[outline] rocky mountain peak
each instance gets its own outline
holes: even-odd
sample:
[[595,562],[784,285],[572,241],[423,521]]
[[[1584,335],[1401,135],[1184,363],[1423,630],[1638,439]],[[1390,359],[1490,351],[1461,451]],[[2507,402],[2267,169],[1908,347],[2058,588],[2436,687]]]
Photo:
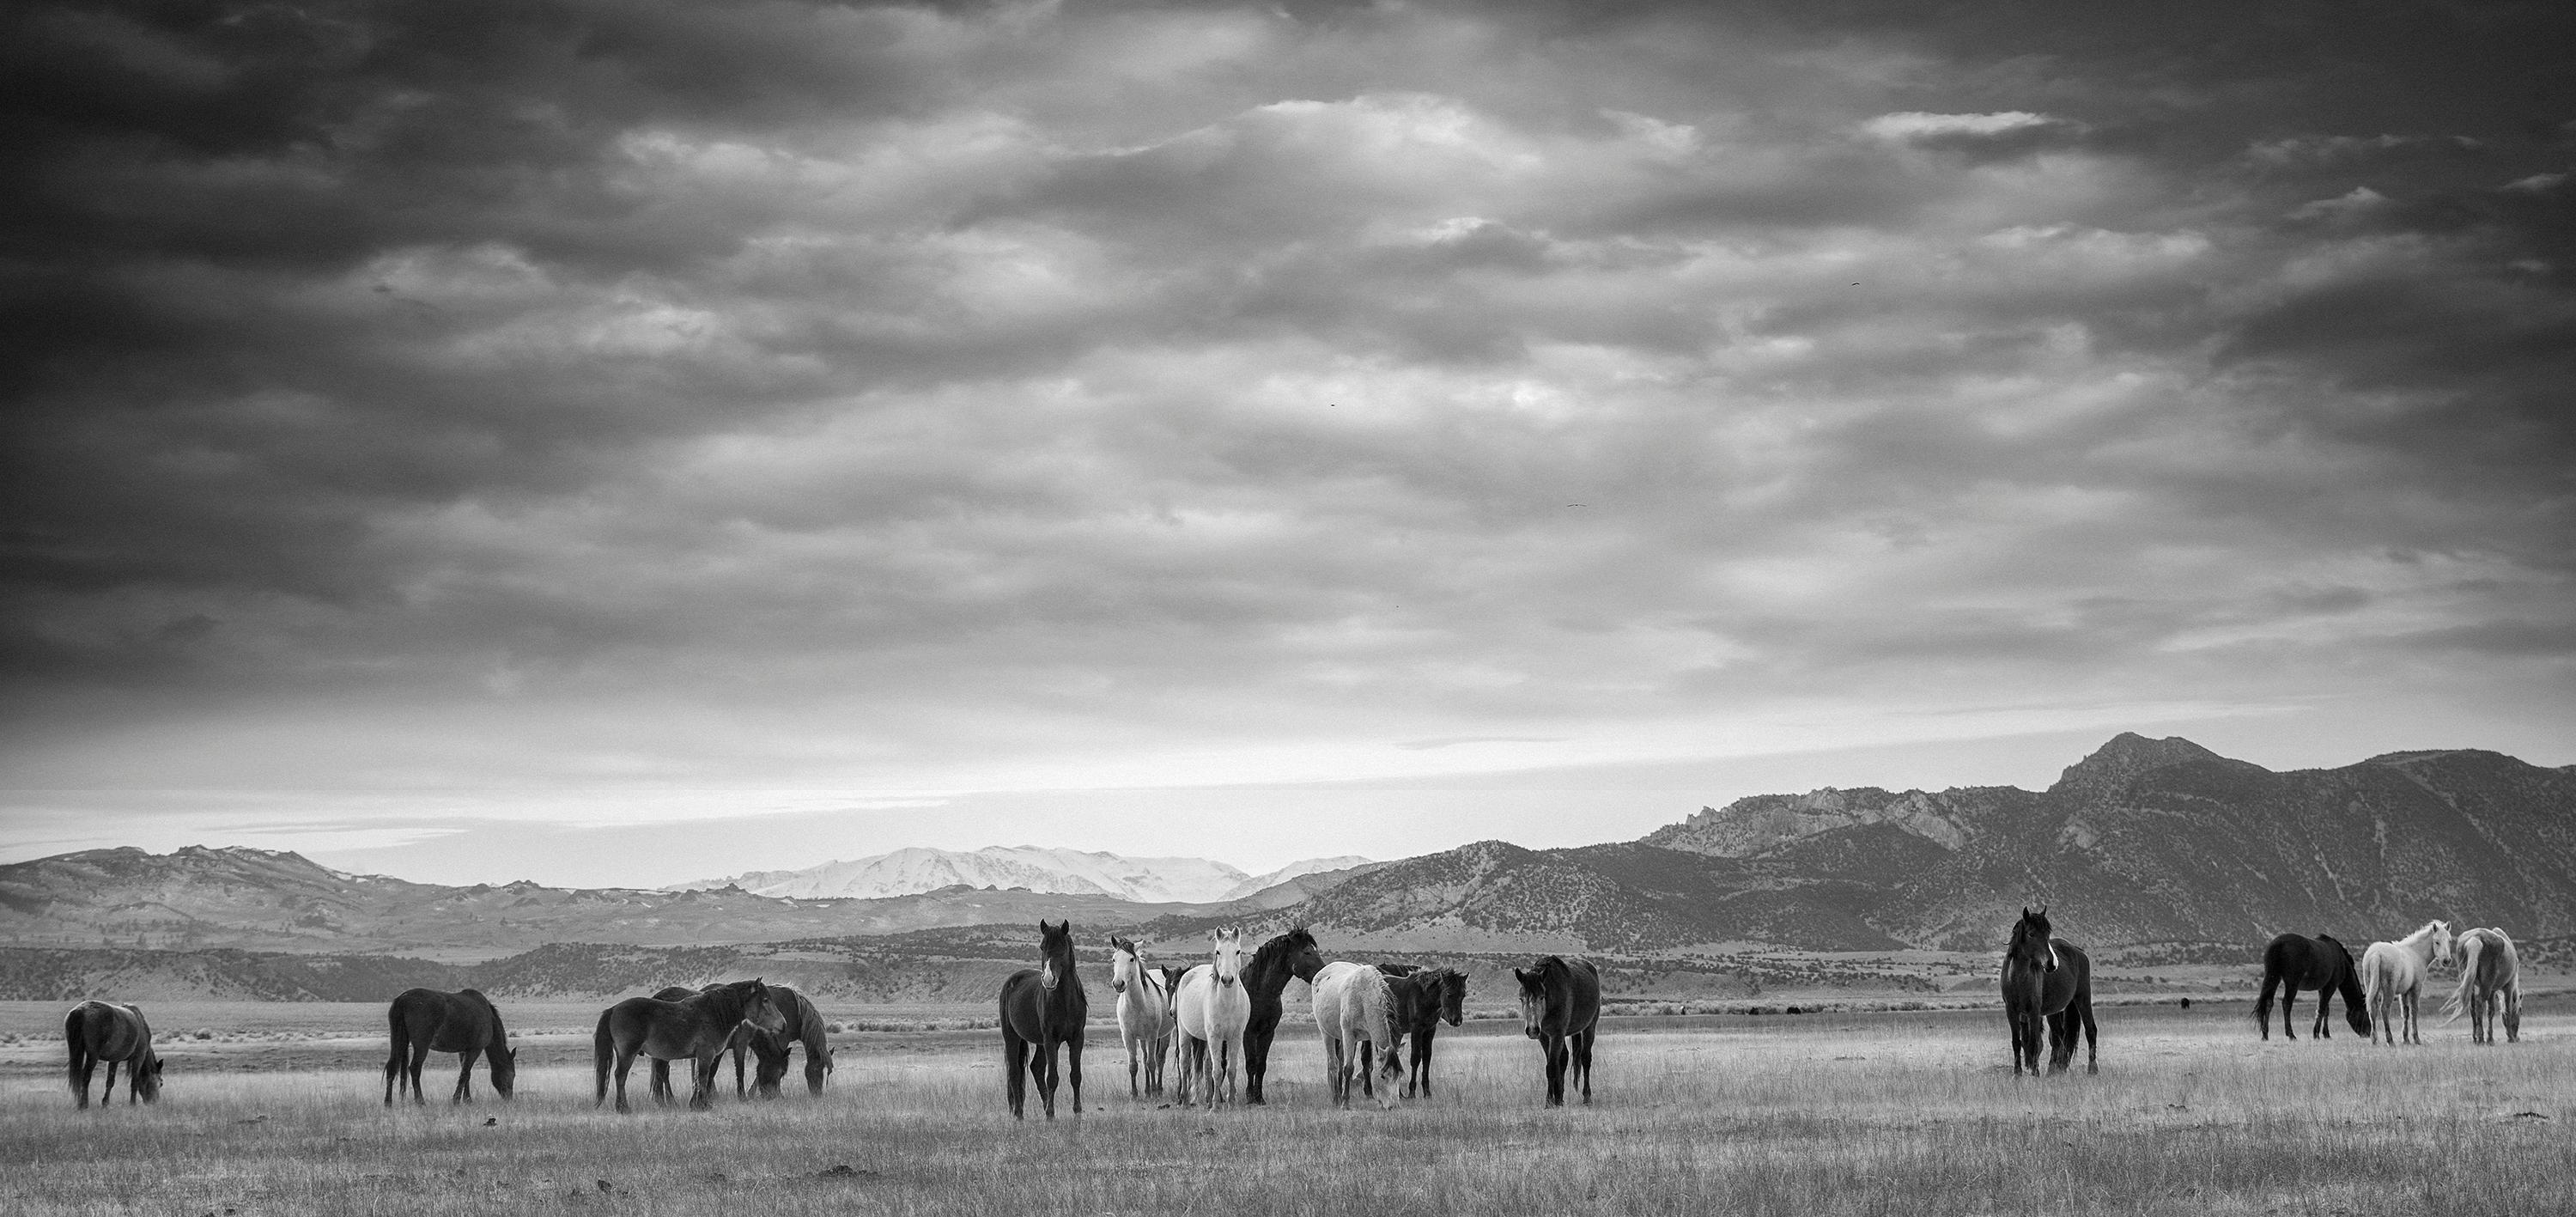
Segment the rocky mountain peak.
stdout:
[[2063,772],[2057,783],[2050,788],[2052,793],[2104,788],[2123,783],[2148,772],[2181,764],[2226,760],[2215,753],[2180,736],[2153,739],[2131,732],[2122,732]]

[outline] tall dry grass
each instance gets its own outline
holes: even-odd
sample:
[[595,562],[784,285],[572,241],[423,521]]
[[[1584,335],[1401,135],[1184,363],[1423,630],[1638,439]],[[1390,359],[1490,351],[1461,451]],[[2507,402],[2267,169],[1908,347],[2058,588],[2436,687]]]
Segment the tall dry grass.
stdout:
[[2235,1019],[2138,1016],[2105,1023],[2103,1074],[2015,1080],[2007,1071],[2000,1019],[1809,1019],[1749,1030],[1604,1035],[1594,1107],[1543,1110],[1536,1048],[1516,1038],[1465,1036],[1441,1042],[1439,1097],[1387,1112],[1328,1108],[1315,1043],[1288,1043],[1272,1072],[1276,1107],[1207,1114],[1131,1103],[1114,1047],[1094,1045],[1084,1116],[1014,1125],[1003,1108],[997,1048],[920,1051],[852,1043],[826,1097],[620,1117],[591,1109],[588,1073],[559,1065],[525,1071],[518,1103],[386,1112],[372,1072],[171,1075],[163,1105],[76,1113],[61,1082],[13,1075],[0,1088],[0,1210],[35,1217],[90,1213],[455,1215],[489,1213],[1074,1214],[1750,1213],[2531,1214],[2565,1211],[2576,1162],[2569,1022],[2535,1017],[2522,1044],[2480,1049],[2445,1033],[2425,1048],[2373,1049],[2354,1039],[2260,1043]]

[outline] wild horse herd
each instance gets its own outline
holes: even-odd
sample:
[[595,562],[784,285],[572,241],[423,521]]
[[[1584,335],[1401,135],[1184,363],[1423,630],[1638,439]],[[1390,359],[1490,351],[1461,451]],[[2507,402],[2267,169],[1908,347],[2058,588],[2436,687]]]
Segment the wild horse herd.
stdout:
[[[1349,1107],[1354,1089],[1383,1106],[1430,1091],[1435,1029],[1462,1024],[1467,975],[1449,967],[1323,960],[1313,935],[1301,926],[1264,941],[1246,957],[1237,929],[1212,932],[1206,958],[1186,968],[1150,964],[1137,942],[1112,934],[1108,978],[1132,1099],[1168,1095],[1183,1108],[1264,1103],[1264,1078],[1290,979],[1308,981],[1332,1102]],[[607,1103],[613,1076],[617,1111],[630,1111],[626,1083],[638,1057],[651,1061],[651,1093],[672,1104],[669,1065],[690,1063],[693,1109],[709,1108],[723,1057],[733,1055],[736,1095],[775,1097],[801,1044],[807,1090],[819,1095],[833,1066],[826,1021],[804,993],[757,979],[664,990],[603,1009],[594,1036],[595,1104]],[[2473,1043],[2492,1044],[2499,1015],[2507,1042],[2519,1041],[2521,992],[2516,947],[2500,928],[2453,932],[2439,919],[2397,940],[2371,943],[2358,960],[2335,937],[2283,934],[2268,944],[2254,1015],[2264,1040],[2277,993],[2286,1037],[2295,1039],[2293,1005],[2302,990],[2318,994],[2312,1035],[2328,1037],[2330,1002],[2341,996],[2349,1026],[2376,1041],[2420,1043],[2415,1007],[2433,968],[2457,960],[2460,980],[2445,1006],[2452,1018],[2468,1013]],[[1011,974],[998,996],[1008,1110],[1021,1118],[1031,1084],[1045,1116],[1053,1119],[1058,1091],[1069,1083],[1072,1109],[1079,1114],[1088,1004],[1069,923],[1039,922],[1039,966]],[[2052,1073],[2069,1069],[2080,1038],[2089,1073],[2098,1071],[2089,955],[2053,931],[2045,907],[2024,910],[2009,934],[2000,979],[2015,1074],[2039,1074],[2043,1039]],[[461,1067],[450,1101],[468,1101],[478,1057],[498,1095],[512,1096],[518,1059],[498,1010],[481,992],[410,989],[391,1003],[384,1098],[425,1102],[420,1075],[431,1052],[458,1053]],[[1550,955],[1514,972],[1524,1035],[1541,1046],[1548,1106],[1562,1105],[1569,1082],[1590,1103],[1593,1043],[1601,1013],[1601,976],[1591,961]],[[125,1067],[129,1103],[157,1099],[164,1069],[138,1007],[91,999],[68,1013],[69,1085],[84,1109],[95,1067],[108,1066],[102,1104]],[[745,1054],[757,1062],[752,1081],[744,1081]]]

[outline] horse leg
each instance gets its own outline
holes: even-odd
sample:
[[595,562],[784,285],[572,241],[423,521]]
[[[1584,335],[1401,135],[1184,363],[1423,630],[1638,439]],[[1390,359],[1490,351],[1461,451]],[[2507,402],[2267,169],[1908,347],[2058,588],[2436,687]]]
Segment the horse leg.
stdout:
[[1076,1036],[1067,1042],[1068,1059],[1066,1073],[1072,1091],[1073,1113],[1082,1114],[1082,1058],[1085,1042],[1078,1027]]
[[107,1068],[100,1096],[101,1107],[111,1105],[113,1089],[116,1083],[119,1062],[110,1058],[106,1063]]
[[1576,1037],[1575,1050],[1577,1071],[1585,1105],[1591,1104],[1592,1052],[1596,1029],[1587,1029]]
[[713,1109],[713,1097],[717,1093],[718,1073],[724,1059],[724,1051],[720,1046],[713,1054],[692,1059],[693,1094],[688,1107],[693,1111],[707,1111]]
[[1546,1106],[1553,1107],[1562,1106],[1564,1076],[1569,1064],[1569,1055],[1563,1036],[1543,1032],[1541,1044],[1545,1059],[1547,1090]]
[[2098,1031],[2088,997],[2081,999],[2081,1023],[2085,1038],[2087,1057],[2087,1074],[2098,1074]]
[[1247,1026],[1240,1039],[1245,1090],[1244,1102],[1248,1105],[1263,1105],[1265,1101],[1265,1082],[1269,1052],[1274,1042],[1276,1023],[1275,1019],[1270,1026]]
[[483,1050],[479,1048],[469,1048],[460,1053],[460,1073],[451,1097],[451,1104],[472,1102],[470,1081],[474,1063]]
[[[2296,983],[2292,981],[2284,984],[2280,1004],[2285,1039],[2295,1040],[2295,1001],[2298,990]],[[2324,995],[2320,995],[2319,1018],[2322,1019]]]
[[628,1079],[637,1053],[640,1049],[640,1043],[636,1045],[618,1045],[615,1050],[614,1075],[616,1096],[615,1109],[619,1114],[630,1114],[632,1109],[626,1093]]
[[1042,1038],[1032,1043],[1033,1055],[1029,1066],[1032,1079],[1037,1087],[1044,1117],[1052,1121],[1055,1114],[1056,1050],[1054,1045]]

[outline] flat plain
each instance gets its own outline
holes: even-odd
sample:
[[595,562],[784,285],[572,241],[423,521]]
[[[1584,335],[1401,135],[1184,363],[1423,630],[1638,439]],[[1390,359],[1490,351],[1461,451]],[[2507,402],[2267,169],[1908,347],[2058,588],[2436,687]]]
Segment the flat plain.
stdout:
[[[1320,1050],[1308,1028],[1278,1045],[1269,1107],[1202,1112],[1131,1100],[1115,1040],[1095,1028],[1081,1114],[1013,1122],[1004,1108],[994,1033],[941,1028],[943,1010],[920,1019],[929,1030],[866,1030],[836,1038],[837,1068],[825,1095],[618,1116],[593,1108],[581,1004],[506,1009],[529,1044],[516,1101],[385,1109],[374,1007],[172,1005],[152,1015],[172,1060],[161,1104],[76,1112],[62,1075],[58,1004],[7,1003],[0,1024],[0,1210],[29,1217],[130,1212],[258,1217],[274,1214],[895,1214],[1724,1213],[2525,1214],[2565,1210],[2576,1163],[2576,1017],[2556,998],[2535,1002],[2520,1044],[2473,1047],[2462,1024],[2427,1027],[2424,1047],[2376,1048],[2342,1030],[2330,1041],[2258,1041],[2242,1001],[2103,1009],[2102,1073],[2016,1079],[2007,1068],[2000,1013],[1984,1010],[1614,1020],[1602,1034],[1592,1106],[1544,1109],[1536,1049],[1504,1021],[1474,1021],[1441,1037],[1437,1097],[1336,1111],[1324,1101]],[[454,1079],[454,1057],[434,1057],[424,1080],[441,1097]],[[857,1025],[897,1026],[907,1019],[835,1013]]]

